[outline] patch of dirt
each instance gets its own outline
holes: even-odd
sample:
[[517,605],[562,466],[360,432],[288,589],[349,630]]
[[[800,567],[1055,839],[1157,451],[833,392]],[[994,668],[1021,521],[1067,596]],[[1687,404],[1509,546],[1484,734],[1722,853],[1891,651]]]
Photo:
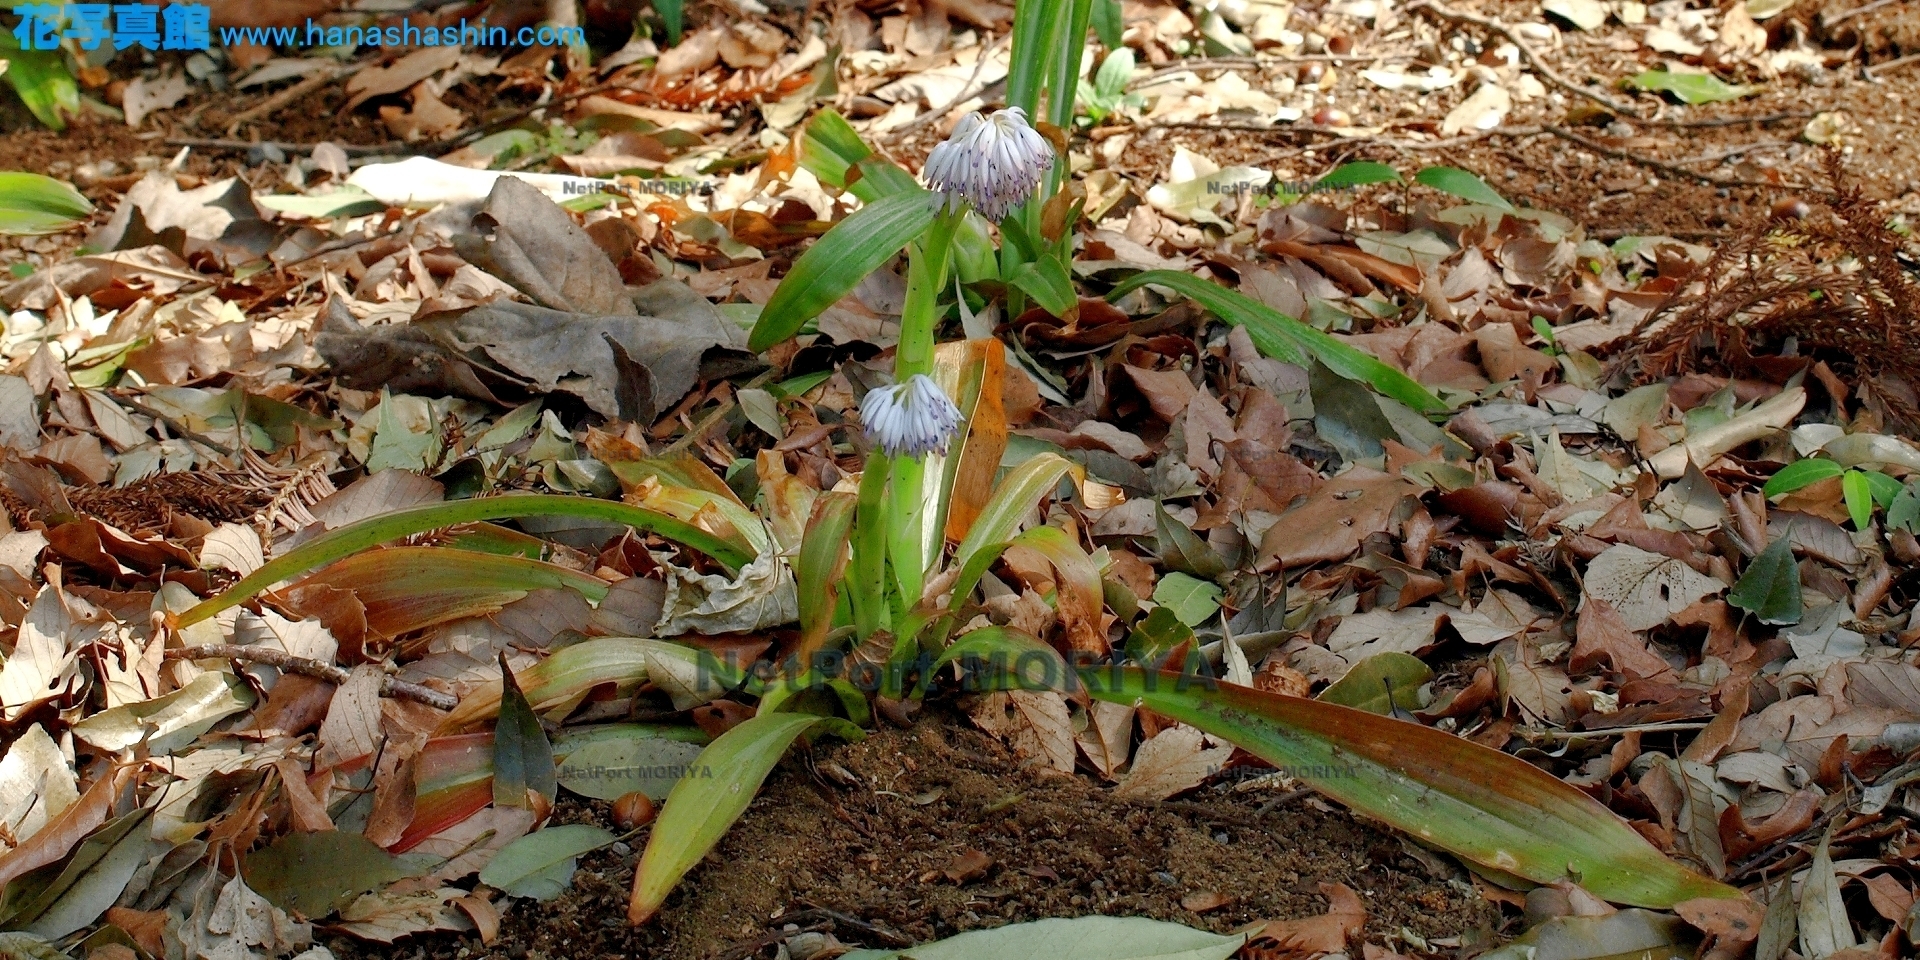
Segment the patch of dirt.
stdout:
[[[1447,164],[1477,173],[1513,201],[1566,215],[1605,239],[1632,234],[1664,234],[1691,240],[1712,239],[1824,183],[1822,148],[1800,139],[1806,121],[1819,112],[1844,112],[1854,128],[1843,140],[1850,180],[1891,211],[1920,216],[1920,170],[1913,161],[1920,148],[1920,63],[1863,80],[1859,62],[1851,61],[1829,70],[1764,79],[1753,95],[1728,103],[1661,107],[1654,123],[1625,118],[1580,125],[1568,123],[1569,110],[1593,104],[1557,90],[1516,108],[1505,120],[1506,127],[1558,125],[1615,153],[1603,153],[1548,133],[1487,136],[1465,143],[1413,151],[1385,142],[1405,135],[1345,139],[1287,124],[1268,129],[1207,130],[1200,124],[1147,128],[1111,166],[1147,183],[1158,182],[1178,147],[1195,150],[1222,165],[1244,164],[1270,169],[1280,181],[1310,180],[1347,161],[1374,160],[1406,170],[1415,165]],[[1442,116],[1472,92],[1467,84],[1419,96],[1383,90],[1358,75],[1365,62],[1334,66],[1335,81],[1315,101],[1348,112],[1356,126],[1380,126]],[[1567,78],[1646,111],[1656,98],[1617,90],[1618,81],[1646,69],[1638,55],[1608,48],[1621,28],[1612,25],[1597,34],[1562,31],[1563,47],[1541,51]],[[1877,10],[1860,25],[1877,42],[1876,63],[1920,43],[1920,5],[1905,3]],[[1538,0],[1492,0],[1460,8],[1514,23],[1540,20]],[[1261,90],[1301,68],[1283,64],[1240,74]],[[1655,161],[1719,179],[1776,184],[1772,186],[1714,185],[1639,161]],[[1470,27],[1449,34],[1486,38]]]
[[[643,839],[583,857],[572,891],[552,903],[519,902],[507,910],[499,939],[488,948],[474,936],[434,935],[407,941],[422,959],[644,957],[654,960],[713,960],[771,954],[786,926],[829,931],[850,946],[896,947],[1013,922],[1097,914],[1148,916],[1224,932],[1254,921],[1319,915],[1328,907],[1319,884],[1344,883],[1360,894],[1368,909],[1368,940],[1398,945],[1403,928],[1426,938],[1489,940],[1500,919],[1498,909],[1473,891],[1465,872],[1410,853],[1408,844],[1306,796],[1288,796],[1280,787],[1236,791],[1228,785],[1204,788],[1186,800],[1156,803],[1121,801],[1086,777],[1045,776],[1024,770],[1001,743],[964,725],[964,718],[938,711],[909,730],[881,730],[858,744],[834,744],[788,759],[714,854],[688,876],[654,925],[636,930],[625,924],[628,891]],[[957,885],[943,873],[974,850],[992,859],[983,876]],[[555,822],[606,822],[606,803],[564,803]],[[337,937],[327,945],[343,960],[393,955],[377,946]],[[1232,897],[1229,905],[1199,915],[1182,907],[1181,899],[1207,891]]]

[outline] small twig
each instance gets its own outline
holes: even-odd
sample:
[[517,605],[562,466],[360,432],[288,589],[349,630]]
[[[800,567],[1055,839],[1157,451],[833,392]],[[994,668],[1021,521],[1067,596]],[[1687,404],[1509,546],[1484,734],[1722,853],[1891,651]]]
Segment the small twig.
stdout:
[[783,919],[794,922],[817,915],[837,925],[857,932],[867,939],[886,947],[903,948],[913,946],[913,941],[899,934],[845,913],[821,907],[807,900],[797,900],[805,909],[787,915]]
[[1670,120],[1649,118],[1638,121],[1644,125],[1668,128],[1708,128],[1750,125],[1764,125],[1788,121],[1809,119],[1817,114],[1813,111],[1793,111],[1754,117],[1728,117],[1688,120]]
[[1551,84],[1599,104],[1616,113],[1638,118],[1639,112],[1600,93],[1568,80],[1545,62],[1526,41],[1499,20],[1451,10],[1434,0],[1416,0],[1404,12],[1425,12],[1444,20],[1476,26],[1497,34],[1513,44],[1530,66]]
[[1628,733],[1652,733],[1696,731],[1708,727],[1708,721],[1694,722],[1676,722],[1654,723],[1590,730],[1533,730],[1519,729],[1514,732],[1524,738],[1557,740],[1622,735]]
[[226,132],[229,137],[236,136],[241,126],[270,115],[302,99],[308,95],[338,80],[352,76],[369,65],[364,62],[350,67],[332,67],[322,70],[275,94],[258,104],[234,116],[227,125]]
[[235,456],[235,449],[206,437],[199,433],[188,428],[173,417],[131,397],[117,396],[117,400],[161,421],[181,437],[212,449],[225,456]]
[[[223,659],[264,664],[285,671],[340,685],[348,681],[351,672],[339,666],[293,655],[270,647],[255,645],[237,645],[225,644],[166,649],[163,655],[166,660],[196,660]],[[385,676],[382,683],[382,693],[396,698],[409,700],[444,710],[453,710],[458,704],[458,699],[452,695],[417,684]]]
[[886,136],[889,140],[896,139],[907,132],[937,121],[948,115],[960,104],[971,97],[978,97],[987,87],[974,88],[988,60],[1007,41],[1011,39],[1011,34],[1006,38],[994,41],[988,48],[977,55],[973,71],[968,80],[944,106],[920,115],[908,122],[887,132]]
[[[171,137],[162,141],[169,146],[186,146],[198,149],[221,150],[243,152],[258,147],[274,147],[290,155],[309,154],[319,144],[310,144],[281,141],[248,141],[232,139]],[[383,144],[367,145],[340,145],[348,155],[379,155],[403,153],[413,149],[414,145],[399,141],[392,141]]]
[[422,155],[440,155],[469,144],[482,138],[490,130],[510,125],[541,110],[563,107],[579,99],[620,87],[620,81],[608,81],[601,84],[558,97],[546,102],[538,103],[483,124],[471,130],[421,146],[418,151]]
[[1130,83],[1129,90],[1157,79],[1182,72],[1205,69],[1254,70],[1278,66],[1283,67],[1299,63],[1321,62],[1330,63],[1373,62],[1387,63],[1417,60],[1413,55],[1372,55],[1302,54],[1297,56],[1268,58],[1250,57],[1202,57],[1176,61]]
[[1863,5],[1846,11],[1829,20],[1822,17],[1823,26],[1829,28],[1839,25],[1847,20],[1893,4],[1903,0],[1874,0]]
[[1865,72],[1871,78],[1875,79],[1909,65],[1920,62],[1920,53],[1907,55],[1881,64],[1866,67]]
[[1716,187],[1749,187],[1767,189],[1818,190],[1810,187],[1771,183],[1763,181],[1716,177],[1628,151],[1608,146],[1560,127],[1546,126],[1543,131],[1598,153],[1658,170],[1675,177],[1694,180]]
[[1791,145],[1789,141],[1764,141],[1756,143],[1744,145],[1674,161],[1678,165],[1718,162],[1758,151],[1783,148]]

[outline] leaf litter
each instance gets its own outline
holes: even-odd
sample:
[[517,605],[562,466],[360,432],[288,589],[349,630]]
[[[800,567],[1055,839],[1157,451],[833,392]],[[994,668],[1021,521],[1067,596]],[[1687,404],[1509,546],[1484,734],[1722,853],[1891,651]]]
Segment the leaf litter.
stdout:
[[[1464,170],[1424,170],[1421,195],[1293,196],[1291,172],[1181,146],[1151,180],[1113,162],[1183,124],[1323,127],[1350,141],[1388,134],[1316,99],[1344,64],[1277,78],[1187,68],[1195,43],[1287,54],[1332,50],[1366,25],[1443,49],[1422,13],[1125,5],[1141,66],[1085,142],[1082,292],[1102,294],[1121,269],[1181,265],[1335,334],[1443,396],[1457,411],[1442,427],[1339,377],[1276,360],[1183,301],[1140,290],[1108,317],[1019,317],[1010,456],[1063,451],[1108,493],[1053,504],[1101,548],[1109,606],[1174,614],[1166,636],[1243,663],[1254,686],[1386,712],[1513,752],[1597,794],[1658,844],[1768,906],[1614,912],[1575,886],[1505,891],[1420,848],[1329,818],[1281,772],[1149,712],[1033,691],[989,694],[967,706],[1018,778],[893,732],[905,769],[855,744],[814,758],[868,818],[897,803],[1007,834],[894,856],[829,802],[776,778],[774,824],[730,837],[702,883],[827,823],[842,846],[809,862],[886,876],[885,883],[787,881],[817,902],[791,917],[875,948],[942,937],[991,917],[1132,911],[1253,936],[1242,956],[1429,951],[1485,946],[1496,931],[1582,957],[1708,939],[1724,955],[1791,944],[1815,958],[1911,935],[1919,670],[1911,661],[1915,402],[1908,357],[1920,311],[1905,228],[1804,151],[1798,188],[1829,198],[1701,247],[1665,236],[1619,238],[1521,204]],[[159,954],[242,959],[308,950],[317,924],[374,942],[472,927],[537,938],[507,897],[623,888],[632,850],[596,826],[535,827],[604,816],[530,775],[507,803],[477,757],[553,757],[568,790],[565,731],[693,718],[713,736],[733,702],[657,676],[534,706],[510,692],[511,735],[444,732],[442,710],[398,696],[394,678],[458,699],[590,636],[772,634],[796,617],[785,560],[766,549],[736,575],[607,523],[527,522],[422,536],[407,549],[453,545],[540,560],[577,577],[445,617],[319,577],[174,635],[165,618],[325,530],[409,504],[513,490],[648,497],[626,465],[662,452],[721,501],[702,515],[710,530],[771,486],[767,455],[811,494],[843,483],[860,440],[845,428],[900,301],[880,275],[795,343],[755,358],[744,331],[803,240],[857,206],[794,164],[788,135],[828,90],[810,72],[825,54],[757,21],[693,31],[679,46],[550,79],[520,63],[427,50],[352,74],[344,93],[401,140],[447,137],[468,126],[454,91],[485,78],[567,94],[566,124],[477,139],[435,163],[363,164],[332,142],[284,165],[283,184],[155,171],[117,179],[86,256],[30,240],[35,271],[7,287],[0,554],[0,700],[11,733],[0,766],[0,874],[10,878],[7,950],[31,956],[97,927]],[[1394,137],[1506,137],[1563,79],[1532,66],[1537,52],[1608,35],[1636,66],[1609,75],[1694,105],[1747,95],[1834,59],[1808,35],[1761,30],[1777,6],[1553,2],[1441,53],[1419,70],[1353,70],[1427,119]],[[852,13],[863,39],[843,55],[863,134],[894,139],[903,156],[1006,71],[981,29],[1005,28],[1010,9],[971,3],[938,15]],[[1473,923],[1382,927],[1338,874],[1279,875],[1274,899],[1230,868],[1183,877],[1115,860],[1155,844],[1174,860],[1285,829],[1268,805],[1292,797],[1294,830],[1348,832],[1428,911],[1469,910]],[[1051,578],[1008,558],[980,615],[1059,632]],[[739,891],[668,919],[724,943],[752,942],[788,901]],[[190,94],[179,73],[159,72],[121,93],[129,126],[154,122]],[[294,665],[168,657],[167,647],[270,642]],[[1850,471],[1773,496],[1767,479],[1824,456]],[[1888,27],[1865,14],[1846,40],[1880,56]],[[915,918],[902,906],[929,882],[956,894]],[[709,192],[656,191],[658,177],[710,177]],[[1781,167],[1744,161],[1728,174],[1784,180]],[[1624,112],[1586,119],[1611,133],[1647,118]],[[1830,115],[1807,140],[1845,138],[1846,121]],[[167,918],[157,942],[128,913]],[[1150,813],[1095,817],[1117,798]],[[1277,612],[1255,597],[1283,580]]]

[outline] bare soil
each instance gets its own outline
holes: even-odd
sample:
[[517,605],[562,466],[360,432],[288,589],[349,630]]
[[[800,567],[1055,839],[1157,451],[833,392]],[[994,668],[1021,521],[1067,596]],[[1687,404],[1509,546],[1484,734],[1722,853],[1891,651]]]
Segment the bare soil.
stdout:
[[[858,744],[830,743],[788,759],[716,851],[685,880],[654,924],[636,930],[625,923],[628,888],[645,837],[583,857],[571,891],[551,903],[518,902],[507,908],[499,940],[487,947],[474,935],[429,935],[406,941],[421,960],[643,957],[658,960],[712,960],[774,955],[774,942],[802,930],[824,931],[853,946],[898,947],[975,929],[1049,917],[1099,914],[1148,916],[1224,932],[1257,921],[1311,916],[1327,911],[1321,884],[1345,883],[1368,905],[1367,940],[1407,948],[1407,931],[1425,940],[1491,942],[1502,924],[1498,909],[1475,892],[1464,870],[1314,799],[1278,787],[1236,791],[1230,782],[1203,788],[1185,799],[1154,803],[1122,800],[1086,776],[1049,776],[1023,769],[1006,748],[950,712],[936,711],[909,730],[882,729]],[[555,821],[607,823],[605,802],[563,802]],[[327,944],[343,960],[403,955],[340,936]],[[983,875],[957,883],[946,874],[975,852],[991,859]],[[1232,902],[1201,914],[1182,906],[1182,899],[1204,893],[1224,894]]]

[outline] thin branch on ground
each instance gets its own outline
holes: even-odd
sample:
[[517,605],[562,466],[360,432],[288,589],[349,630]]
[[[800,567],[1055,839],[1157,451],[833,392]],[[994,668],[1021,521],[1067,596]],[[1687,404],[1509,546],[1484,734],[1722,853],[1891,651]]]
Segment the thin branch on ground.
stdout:
[[[161,141],[169,146],[183,146],[201,149],[243,152],[259,147],[272,147],[291,155],[309,154],[319,144],[266,140],[258,141],[212,138],[169,137]],[[397,155],[410,152],[416,146],[400,141],[390,141],[382,144],[364,145],[337,144],[350,156]]]
[[1499,35],[1514,45],[1528,65],[1554,86],[1597,103],[1613,112],[1631,117],[1643,119],[1638,111],[1601,93],[1569,80],[1546,63],[1528,42],[1499,20],[1451,10],[1434,0],[1416,0],[1404,11],[1408,13],[1423,12],[1451,22],[1472,25]]
[[351,77],[369,65],[371,60],[349,66],[334,66],[326,68],[271,96],[265,100],[235,115],[226,126],[226,136],[235,137],[242,126],[269,116],[276,112],[337,81]]
[[1544,132],[1568,141],[1584,148],[1613,158],[1627,161],[1666,173],[1675,177],[1693,180],[1716,187],[1749,187],[1774,190],[1822,190],[1818,187],[1734,178],[1722,178],[1687,169],[1667,162],[1603,144],[1560,127],[1549,126],[1542,128]]
[[[333,664],[296,656],[267,646],[222,644],[185,647],[164,650],[164,658],[168,660],[200,660],[223,659],[262,664],[288,672],[336,684],[344,684],[350,677],[350,671]],[[408,700],[445,710],[453,710],[459,702],[453,695],[392,677],[384,677],[382,683],[382,695]]]
[[1201,57],[1177,60],[1129,83],[1127,89],[1133,89],[1163,77],[1189,71],[1207,69],[1242,70],[1255,70],[1313,62],[1334,63],[1376,62],[1381,63],[1409,62],[1418,59],[1412,55],[1301,54],[1289,57]]
[[1822,17],[1822,25],[1827,28],[1831,28],[1840,24],[1849,19],[1860,16],[1904,0],[1873,0],[1863,5],[1840,13],[1829,19]]
[[1011,40],[1011,32],[1007,37],[994,41],[982,52],[978,54],[972,73],[968,79],[950,100],[939,109],[926,112],[906,123],[885,133],[887,139],[895,139],[908,132],[938,121],[951,113],[962,103],[969,99],[980,96],[986,89],[986,84],[974,89],[987,62],[1003,45]]
[[1920,53],[1907,55],[1881,64],[1866,67],[1865,72],[1869,78],[1878,79],[1887,74],[1916,63],[1920,63]]

